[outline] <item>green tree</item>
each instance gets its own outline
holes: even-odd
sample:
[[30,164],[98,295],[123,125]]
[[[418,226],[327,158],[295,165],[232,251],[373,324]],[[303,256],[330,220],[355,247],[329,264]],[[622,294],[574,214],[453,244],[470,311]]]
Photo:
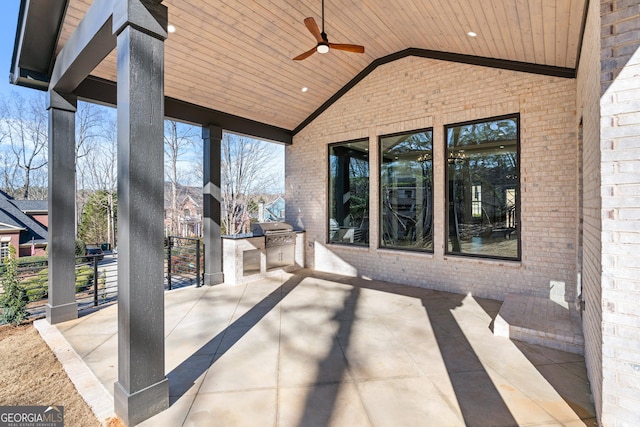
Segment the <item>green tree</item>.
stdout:
[[16,251],[14,246],[10,245],[10,253],[8,258],[5,263],[6,269],[2,277],[3,292],[0,296],[0,307],[3,311],[0,315],[0,320],[12,324],[16,326],[26,319],[28,315],[26,310],[27,298],[26,292],[21,285],[18,278]]
[[78,231],[79,238],[86,242],[93,243],[108,242],[110,224],[109,219],[112,214],[110,210],[113,204],[115,207],[117,197],[108,191],[104,190],[99,190],[90,195],[83,209],[80,223]]

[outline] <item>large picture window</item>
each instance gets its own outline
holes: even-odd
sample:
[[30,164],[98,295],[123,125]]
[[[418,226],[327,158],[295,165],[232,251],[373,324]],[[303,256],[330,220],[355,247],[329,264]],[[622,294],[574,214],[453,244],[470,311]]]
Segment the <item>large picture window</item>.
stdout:
[[520,259],[519,230],[519,115],[514,115],[461,124],[452,125],[445,127],[447,148],[447,177],[448,189],[447,193],[448,219],[448,253],[508,259]]
[[354,141],[329,145],[329,242],[346,244],[365,245],[369,244],[369,165],[368,140]]
[[380,137],[380,194],[381,224],[380,247],[433,251],[433,183],[432,130],[425,130]]

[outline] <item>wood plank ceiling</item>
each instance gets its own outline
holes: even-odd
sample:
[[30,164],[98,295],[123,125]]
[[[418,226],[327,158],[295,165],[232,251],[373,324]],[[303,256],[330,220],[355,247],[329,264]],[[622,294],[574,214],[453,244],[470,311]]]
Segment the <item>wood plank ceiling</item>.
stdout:
[[[293,57],[315,46],[315,41],[303,24],[303,19],[311,15],[321,27],[321,0],[164,0],[169,12],[169,23],[176,28],[165,43],[165,94],[170,97],[287,129],[293,129],[374,60],[408,48],[415,48],[569,68],[576,68],[586,0],[371,0],[365,1],[325,0],[325,30],[331,42],[365,45],[365,54],[358,54],[332,50],[327,54],[315,54],[303,61],[292,61]],[[70,0],[58,48],[62,47],[90,5],[91,0]],[[111,53],[92,75],[116,81],[115,53]],[[472,30],[478,37],[468,36]]]

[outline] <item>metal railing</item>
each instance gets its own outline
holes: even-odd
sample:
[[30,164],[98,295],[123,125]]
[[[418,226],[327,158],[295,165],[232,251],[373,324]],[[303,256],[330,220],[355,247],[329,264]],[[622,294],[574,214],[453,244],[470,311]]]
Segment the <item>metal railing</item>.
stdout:
[[[79,311],[85,310],[117,301],[118,285],[117,254],[106,254],[104,255],[89,255],[76,257],[75,276],[76,299]],[[165,252],[166,277],[165,288],[169,290],[190,285],[202,286],[203,282],[204,259],[203,244],[199,238],[185,238],[172,236],[166,239],[167,246]],[[19,262],[17,269],[19,282],[24,290],[27,300],[27,310],[31,319],[45,316],[48,294],[48,260],[44,258],[40,260],[25,262]],[[4,270],[4,265],[0,263],[0,295],[3,291],[1,281]]]
[[204,259],[203,242],[197,238],[192,238],[169,236],[166,240],[166,251],[167,285],[169,290],[174,288],[192,285],[195,283],[196,287],[202,286],[203,281]]
[[[91,255],[76,257],[75,272],[75,282],[76,300],[80,311],[117,300],[117,259],[113,256]],[[24,291],[27,302],[26,308],[30,318],[44,316],[48,297],[48,263],[47,259],[28,262],[19,262],[17,269],[18,280]],[[4,273],[4,265],[0,265],[0,273]],[[1,280],[0,282],[0,294],[2,291]]]

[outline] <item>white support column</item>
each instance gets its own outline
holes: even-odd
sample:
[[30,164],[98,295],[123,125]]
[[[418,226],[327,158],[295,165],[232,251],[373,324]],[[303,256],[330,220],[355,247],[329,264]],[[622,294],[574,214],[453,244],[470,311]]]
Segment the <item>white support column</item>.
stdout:
[[135,425],[167,408],[169,404],[168,381],[165,376],[164,328],[163,239],[163,131],[164,101],[163,81],[164,71],[164,41],[166,37],[167,11],[158,1],[142,0],[118,0],[114,8],[113,23],[117,41],[118,63],[117,67],[118,125],[118,238],[119,254],[118,277],[118,380],[115,384],[115,412],[128,425]]
[[75,297],[75,181],[75,116],[77,100],[75,96],[50,91],[48,107],[49,113],[49,143],[48,186],[49,190],[48,205],[49,216],[48,239],[48,302],[46,308],[46,317],[49,323],[54,324],[77,318],[77,303]]

